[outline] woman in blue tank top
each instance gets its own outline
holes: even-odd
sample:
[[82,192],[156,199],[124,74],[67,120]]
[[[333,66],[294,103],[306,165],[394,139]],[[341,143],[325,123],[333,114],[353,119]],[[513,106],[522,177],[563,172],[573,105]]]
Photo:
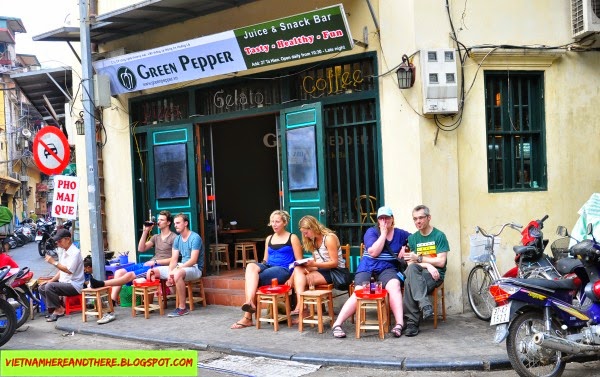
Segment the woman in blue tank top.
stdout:
[[302,248],[299,238],[285,229],[290,220],[290,216],[286,211],[280,210],[276,210],[271,214],[269,225],[273,228],[274,234],[266,238],[264,260],[260,263],[251,263],[246,266],[245,277],[245,295],[246,301],[242,306],[242,310],[245,312],[243,318],[231,326],[232,329],[239,329],[253,326],[252,321],[252,313],[256,312],[255,298],[257,290],[259,286],[270,285],[273,278],[277,278],[278,284],[286,284],[291,286],[293,284],[292,271],[289,266],[293,261],[302,259],[303,255]]

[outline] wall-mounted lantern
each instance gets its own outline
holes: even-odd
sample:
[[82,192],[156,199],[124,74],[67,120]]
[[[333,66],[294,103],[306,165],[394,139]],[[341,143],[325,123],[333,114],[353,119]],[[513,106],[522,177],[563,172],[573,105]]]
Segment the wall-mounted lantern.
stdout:
[[406,89],[410,88],[414,85],[416,73],[416,69],[414,65],[410,63],[409,59],[407,55],[402,55],[402,62],[396,72],[397,75],[398,83],[400,89]]
[[78,135],[84,135],[85,133],[85,126],[83,116],[84,115],[83,111],[80,111],[79,116],[79,118],[75,121],[76,131]]

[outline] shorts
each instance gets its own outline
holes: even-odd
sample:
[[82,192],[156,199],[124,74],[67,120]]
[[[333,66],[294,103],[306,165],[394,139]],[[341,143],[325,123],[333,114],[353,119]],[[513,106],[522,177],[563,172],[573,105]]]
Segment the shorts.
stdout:
[[152,267],[150,266],[146,266],[142,263],[137,263],[139,264],[134,264],[130,266],[124,267],[123,269],[128,272],[134,272],[136,278],[145,278],[146,276],[146,272]]
[[[184,281],[188,281],[200,279],[202,275],[202,271],[198,268],[196,264],[191,267],[182,267],[186,274],[184,280]],[[169,278],[169,266],[160,266],[156,268],[158,268],[160,275],[160,279],[165,280]],[[182,264],[178,264],[179,266]]]
[[321,274],[327,283],[328,284],[333,284],[333,280],[331,274],[331,269],[324,269],[318,268],[317,271],[320,275]]
[[382,271],[378,274],[369,272],[360,272],[356,273],[355,278],[356,285],[363,286],[365,282],[370,282],[370,278],[373,276],[376,281],[381,281],[383,287],[386,287],[388,282],[394,279],[399,281],[397,274],[397,269],[389,268]]
[[277,279],[279,285],[283,284],[290,278],[291,274],[289,269],[284,267],[276,266],[271,266],[266,264],[260,263],[255,263],[260,267],[259,278],[259,286],[271,285],[271,282],[273,278]]

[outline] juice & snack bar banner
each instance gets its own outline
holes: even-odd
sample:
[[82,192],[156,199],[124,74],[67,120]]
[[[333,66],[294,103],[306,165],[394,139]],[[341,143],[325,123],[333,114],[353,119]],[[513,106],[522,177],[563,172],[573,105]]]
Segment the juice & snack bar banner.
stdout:
[[98,74],[106,75],[110,77],[112,95],[147,89],[274,64],[293,61],[352,49],[353,43],[342,4],[333,6],[250,26],[156,48],[94,62],[94,67]]

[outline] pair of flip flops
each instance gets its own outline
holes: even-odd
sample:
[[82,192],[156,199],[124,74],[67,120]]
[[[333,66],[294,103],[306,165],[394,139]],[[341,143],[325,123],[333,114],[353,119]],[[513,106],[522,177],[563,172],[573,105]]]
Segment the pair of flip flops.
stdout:
[[243,312],[254,313],[256,312],[256,309],[251,306],[252,305],[245,303],[247,304],[243,304],[241,308]]
[[46,322],[56,322],[58,318],[63,317],[66,315],[64,314],[56,314],[52,313],[46,320]]

